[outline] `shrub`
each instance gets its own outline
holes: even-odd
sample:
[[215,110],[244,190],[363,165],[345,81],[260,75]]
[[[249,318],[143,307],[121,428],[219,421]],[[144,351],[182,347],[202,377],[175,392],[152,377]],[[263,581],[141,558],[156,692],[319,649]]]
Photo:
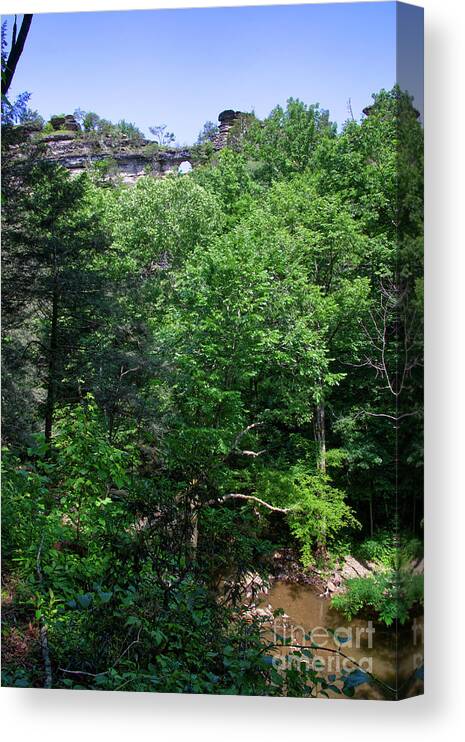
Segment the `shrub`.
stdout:
[[377,532],[373,537],[365,540],[355,548],[355,554],[356,556],[366,561],[373,562],[388,568],[396,569],[412,560],[420,558],[423,552],[423,544],[421,540],[413,536],[394,533],[386,530],[382,530]]
[[370,562],[374,562],[382,564],[386,566],[393,566],[393,560],[396,548],[393,533],[384,530],[378,532],[372,537],[363,541],[357,548],[356,555],[362,559]]
[[335,595],[332,600],[332,606],[343,613],[349,621],[356,615],[367,612],[376,614],[380,621],[389,626],[397,619],[402,625],[408,619],[410,612],[414,606],[423,602],[423,576],[408,574],[392,570],[392,571],[363,578],[353,578],[346,582],[347,591],[342,594]]
[[287,474],[275,471],[265,473],[262,477],[256,493],[266,501],[276,502],[289,508],[287,518],[291,532],[300,544],[302,564],[307,567],[313,562],[315,550],[320,553],[330,547],[347,527],[356,528],[360,525],[354,516],[352,510],[345,501],[345,493],[333,486],[328,476],[307,471],[302,465],[296,465]]

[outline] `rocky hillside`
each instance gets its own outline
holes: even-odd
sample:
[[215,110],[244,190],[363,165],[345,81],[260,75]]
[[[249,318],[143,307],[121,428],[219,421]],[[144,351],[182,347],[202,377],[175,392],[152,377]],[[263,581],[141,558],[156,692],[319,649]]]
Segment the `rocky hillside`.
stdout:
[[[120,177],[124,183],[134,183],[141,177],[148,174],[160,177],[173,172],[178,172],[181,166],[188,170],[195,164],[192,151],[188,148],[168,147],[160,146],[152,140],[140,138],[133,138],[123,135],[117,137],[98,135],[94,132],[83,132],[73,115],[53,116],[48,127],[53,130],[47,133],[36,126],[24,127],[30,136],[39,137],[45,145],[45,159],[60,164],[74,174],[79,174],[93,166],[100,167],[103,174],[113,177]],[[212,142],[215,149],[219,150],[227,145],[229,131],[241,113],[230,109],[219,114],[219,125],[218,132]]]

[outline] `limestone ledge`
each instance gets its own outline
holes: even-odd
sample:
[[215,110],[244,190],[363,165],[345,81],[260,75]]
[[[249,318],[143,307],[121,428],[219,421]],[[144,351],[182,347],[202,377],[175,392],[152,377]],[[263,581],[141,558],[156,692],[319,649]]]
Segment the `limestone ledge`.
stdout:
[[99,162],[107,164],[109,176],[118,176],[126,183],[133,183],[145,175],[163,176],[169,173],[177,173],[180,165],[185,162],[192,164],[190,151],[186,149],[157,149],[152,140],[137,140],[106,138],[89,138],[77,137],[73,132],[64,132],[60,134],[43,137],[42,141],[46,144],[45,160],[58,163],[67,169],[73,174],[80,174]]

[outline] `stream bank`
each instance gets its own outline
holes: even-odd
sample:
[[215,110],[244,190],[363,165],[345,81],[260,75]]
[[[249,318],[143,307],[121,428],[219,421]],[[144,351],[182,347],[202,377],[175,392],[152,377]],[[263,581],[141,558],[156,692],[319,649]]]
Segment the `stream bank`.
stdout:
[[[304,571],[292,550],[279,550],[274,556],[272,573],[267,584],[257,575],[247,575],[245,594],[250,616],[263,622],[266,638],[276,646],[275,656],[285,663],[292,662],[292,653],[296,647],[312,650],[313,658],[307,660],[330,684],[337,678],[352,673],[354,698],[384,700],[393,700],[396,696],[409,697],[421,693],[423,686],[423,617],[417,616],[403,626],[386,626],[368,615],[360,615],[349,620],[331,605],[331,595],[343,592],[345,580],[357,577],[366,577],[376,572],[376,565],[361,562],[350,556],[330,570],[312,568]],[[342,698],[338,694],[328,691],[331,697]]]

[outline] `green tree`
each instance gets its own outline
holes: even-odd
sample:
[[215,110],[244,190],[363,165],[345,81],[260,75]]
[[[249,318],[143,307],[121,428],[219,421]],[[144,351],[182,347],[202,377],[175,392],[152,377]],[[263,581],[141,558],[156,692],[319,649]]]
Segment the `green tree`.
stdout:
[[120,190],[109,196],[107,215],[108,230],[112,236],[115,249],[118,253],[117,262],[123,271],[138,271],[144,274],[162,272],[171,267],[178,267],[197,245],[206,245],[222,226],[222,218],[217,199],[189,178],[172,176],[162,180],[149,177],[141,178],[133,188]]
[[203,144],[209,141],[213,141],[218,133],[218,125],[211,121],[206,121],[201,131],[198,136],[197,140],[197,144]]
[[167,131],[167,125],[157,125],[149,127],[150,132],[154,138],[155,142],[161,146],[167,146],[171,144],[175,141],[175,137],[174,133]]
[[287,177],[292,174],[303,172],[311,162],[315,149],[322,139],[335,137],[336,131],[335,125],[330,122],[328,111],[320,109],[318,105],[307,105],[297,99],[289,98],[286,109],[276,106],[264,121],[254,121],[248,130],[246,137],[246,152],[253,160],[258,160],[261,166],[258,172],[260,178],[268,182],[277,178]]
[[210,193],[219,201],[222,210],[226,217],[225,222],[225,229],[229,229],[241,219],[249,213],[260,191],[252,176],[245,157],[241,154],[225,147],[208,165],[201,166],[195,169],[192,175],[192,179]]
[[[34,353],[37,377],[34,385],[43,413],[45,435],[47,440],[51,438],[55,406],[60,396],[67,365],[79,346],[80,335],[93,333],[103,280],[93,263],[95,256],[105,248],[107,241],[89,199],[86,176],[72,179],[64,169],[42,161],[37,163],[28,174],[27,188],[9,196],[4,211],[4,306],[6,310],[4,331],[9,334],[10,342],[23,344],[23,354]],[[8,368],[7,377],[15,373],[15,368]],[[12,409],[9,413],[6,399],[7,415],[14,414]],[[7,355],[7,362],[15,357]],[[78,381],[74,379],[75,390]]]

